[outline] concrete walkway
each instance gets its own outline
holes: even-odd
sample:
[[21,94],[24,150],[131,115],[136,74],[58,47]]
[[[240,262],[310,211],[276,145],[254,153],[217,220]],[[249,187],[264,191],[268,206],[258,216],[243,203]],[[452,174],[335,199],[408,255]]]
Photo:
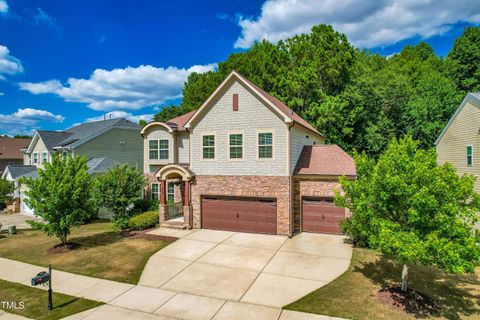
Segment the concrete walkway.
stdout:
[[10,214],[0,213],[0,224],[2,224],[2,226],[1,230],[5,230],[9,228],[7,227],[11,225],[16,225],[17,229],[29,229],[32,227],[25,221],[29,220],[33,220],[40,221],[41,219],[33,215],[29,215],[24,213],[16,213]]
[[[348,268],[352,250],[350,246],[343,243],[343,237],[307,234],[302,234],[290,239],[284,237],[206,230],[190,231],[159,228],[153,232],[182,238],[151,256],[138,286],[53,270],[52,279],[54,291],[78,297],[105,302],[102,306],[68,317],[69,320],[88,319],[212,319],[319,320],[334,319],[329,317],[283,310],[281,307],[330,282]],[[0,279],[30,285],[31,277],[45,268],[7,259],[0,258]],[[0,313],[0,320],[6,319]]]

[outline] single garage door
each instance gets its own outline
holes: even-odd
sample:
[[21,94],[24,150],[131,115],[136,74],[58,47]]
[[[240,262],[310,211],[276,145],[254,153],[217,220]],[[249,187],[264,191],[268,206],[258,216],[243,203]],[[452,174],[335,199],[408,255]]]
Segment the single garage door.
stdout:
[[202,207],[201,216],[202,228],[233,231],[273,234],[277,234],[277,209],[276,200],[268,198],[222,197],[215,197],[210,196],[202,198]]
[[333,198],[303,198],[303,209],[302,230],[305,232],[324,233],[335,234],[341,234],[340,223],[345,217],[345,208],[336,207],[333,202]]

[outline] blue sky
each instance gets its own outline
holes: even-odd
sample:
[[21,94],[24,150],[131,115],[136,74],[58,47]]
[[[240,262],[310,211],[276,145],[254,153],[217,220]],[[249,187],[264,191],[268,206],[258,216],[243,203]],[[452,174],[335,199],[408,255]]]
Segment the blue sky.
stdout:
[[125,116],[133,120],[148,119],[165,104],[180,101],[183,83],[190,72],[203,72],[214,69],[217,62],[225,60],[231,53],[248,49],[254,41],[265,38],[274,42],[298,33],[307,32],[313,24],[326,23],[345,33],[354,45],[387,55],[400,51],[403,46],[425,40],[432,45],[437,53],[443,56],[449,51],[455,38],[461,34],[465,25],[474,25],[480,22],[480,3],[461,0],[414,1],[386,0],[365,2],[350,0],[325,0],[209,1],[122,1],[0,0],[0,134],[19,134],[30,133],[35,129],[59,130],[81,122],[102,118],[105,113],[112,113],[113,117]]

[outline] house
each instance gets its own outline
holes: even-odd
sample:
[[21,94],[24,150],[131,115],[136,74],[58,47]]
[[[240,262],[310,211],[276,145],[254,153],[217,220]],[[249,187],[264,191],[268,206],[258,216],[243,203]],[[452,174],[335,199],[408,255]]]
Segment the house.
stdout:
[[7,165],[14,165],[23,164],[23,154],[21,149],[25,148],[29,145],[31,138],[18,138],[0,137],[0,176],[5,170]]
[[51,161],[54,154],[59,154],[64,157],[71,156],[86,156],[88,160],[89,173],[93,175],[104,173],[118,164],[126,163],[140,169],[143,164],[143,142],[141,137],[138,133],[140,128],[137,124],[122,118],[118,118],[81,124],[62,131],[48,131],[40,130],[36,131],[29,145],[23,151],[23,165],[16,165],[8,166],[2,176],[3,177],[15,182],[18,190],[16,196],[19,203],[19,210],[28,213],[34,213],[23,200],[25,196],[25,187],[18,182],[20,177],[37,177],[37,168],[44,168],[45,164]]
[[480,180],[478,179],[480,175],[480,142],[480,93],[468,93],[463,100],[435,142],[437,154],[437,162],[440,164],[447,162],[451,163],[456,169],[459,175],[470,174],[476,177],[475,188],[476,192],[480,192]]
[[303,231],[329,233],[340,233],[339,223],[347,214],[346,209],[334,207],[333,201],[336,191],[342,192],[338,181],[339,176],[356,177],[354,160],[336,145],[324,145],[326,138],[307,122],[280,101],[233,70],[199,109],[165,122],[151,122],[141,129],[144,140],[144,172],[150,183],[148,192],[151,198],[160,201],[160,225],[188,228],[202,228],[286,235]]

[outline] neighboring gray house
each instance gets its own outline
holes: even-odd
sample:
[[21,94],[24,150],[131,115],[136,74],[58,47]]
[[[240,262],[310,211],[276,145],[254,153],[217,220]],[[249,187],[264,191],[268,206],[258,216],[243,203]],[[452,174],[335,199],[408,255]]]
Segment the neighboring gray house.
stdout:
[[336,191],[342,191],[337,177],[342,176],[356,177],[354,160],[338,146],[324,144],[326,138],[313,127],[278,99],[269,94],[233,70],[199,109],[165,122],[151,122],[140,131],[144,139],[144,172],[150,182],[149,193],[151,198],[160,201],[160,225],[193,228],[203,228],[288,235],[301,231],[328,233],[340,233],[339,222],[348,214],[344,208],[337,208],[332,201]]
[[17,183],[20,177],[37,175],[37,168],[44,168],[44,164],[51,161],[54,154],[59,154],[64,157],[71,156],[85,156],[88,160],[89,173],[93,175],[103,173],[118,164],[127,163],[132,166],[142,169],[143,163],[143,140],[139,133],[140,128],[137,124],[123,118],[118,118],[81,124],[63,131],[48,131],[40,130],[36,131],[28,147],[22,150],[24,155],[23,165],[8,166],[2,176],[10,180],[14,180],[19,188],[16,195],[20,202],[20,211],[31,213],[31,209],[26,206],[23,200],[25,190]]

